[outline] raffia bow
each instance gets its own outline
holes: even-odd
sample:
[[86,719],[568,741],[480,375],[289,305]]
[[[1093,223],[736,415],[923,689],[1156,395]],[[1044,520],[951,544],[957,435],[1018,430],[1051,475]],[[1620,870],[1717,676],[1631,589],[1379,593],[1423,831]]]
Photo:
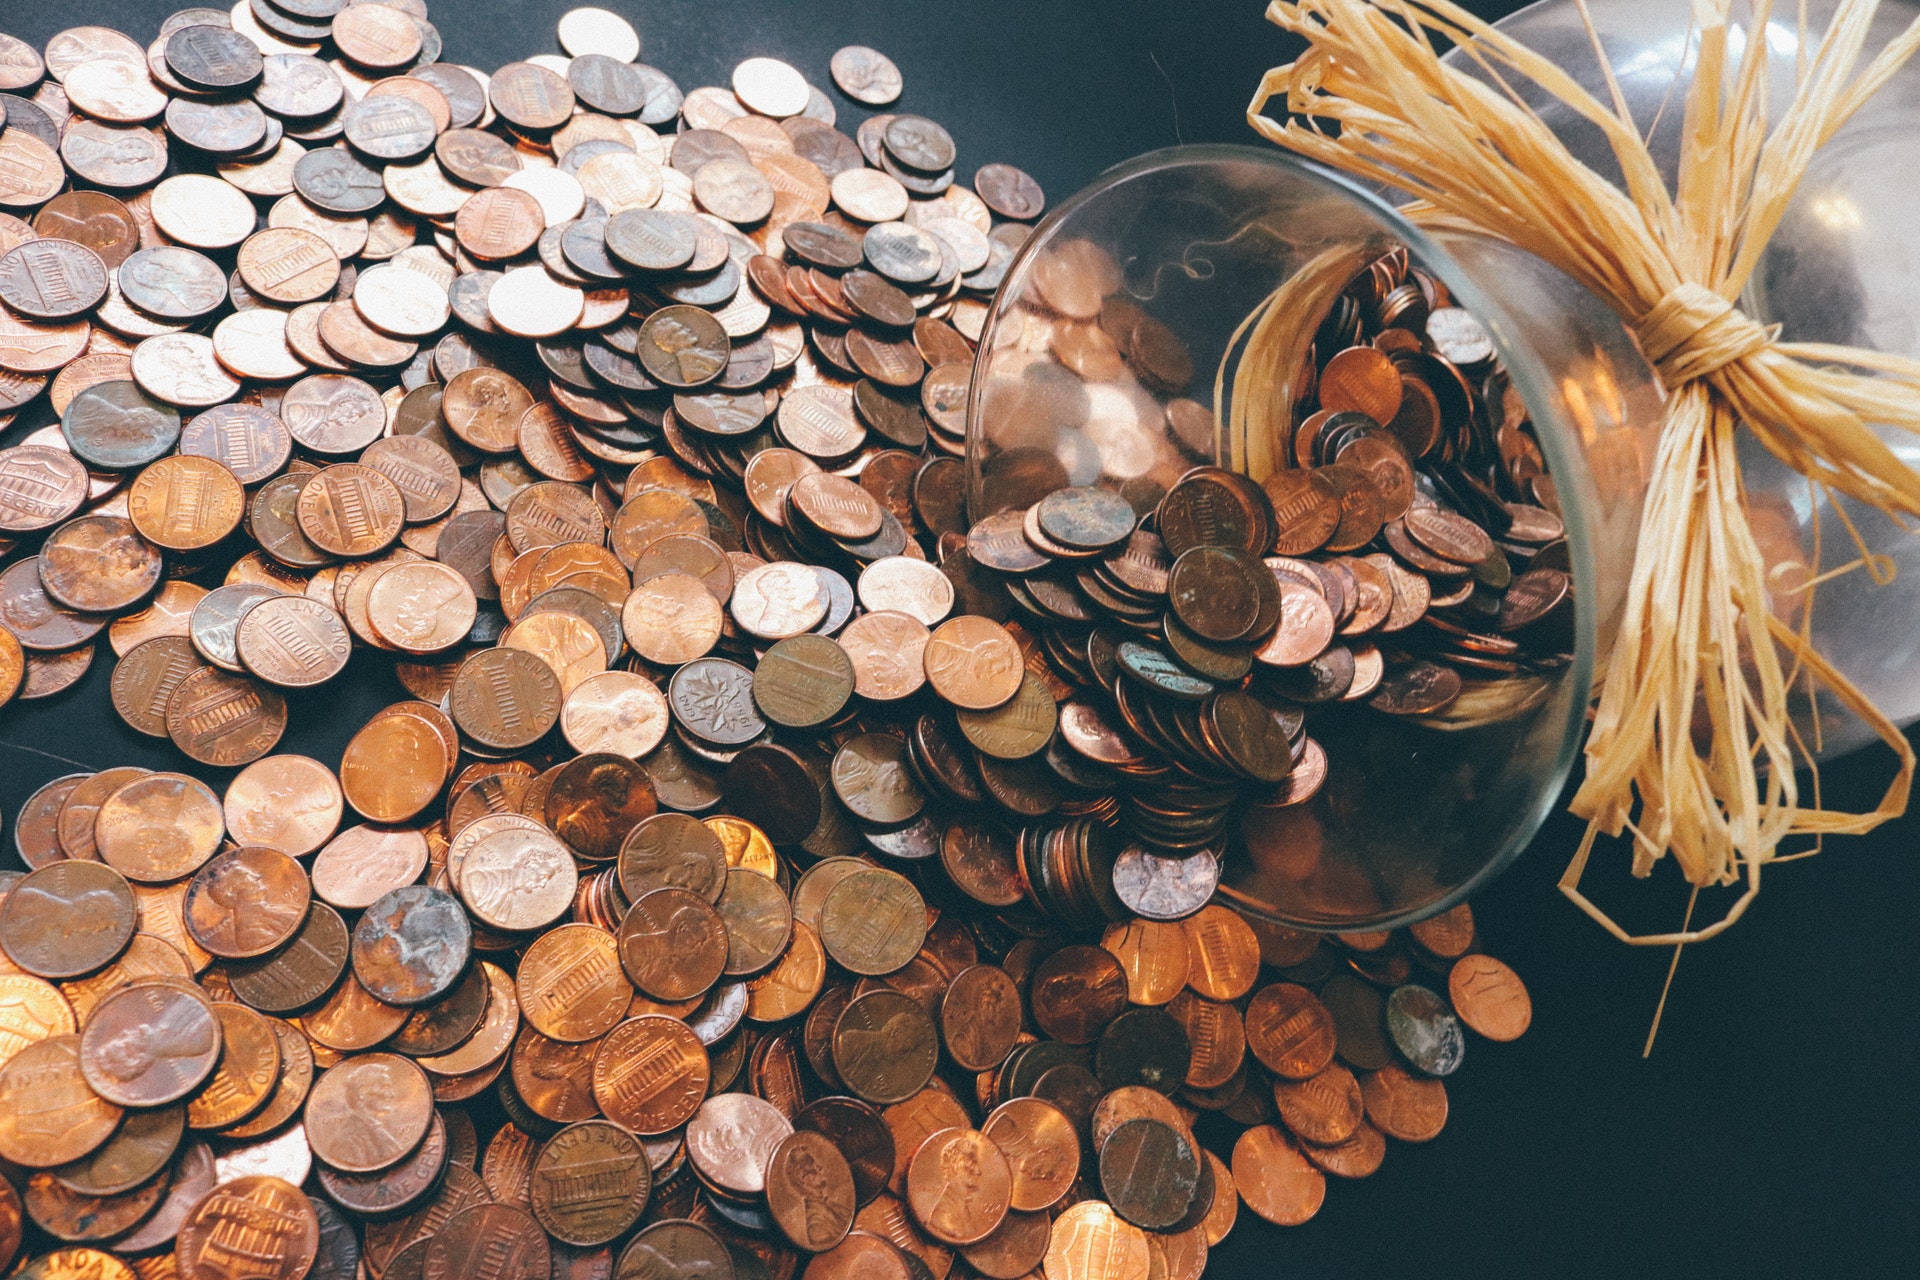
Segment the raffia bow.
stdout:
[[[1734,306],[1817,150],[1920,48],[1920,20],[1859,65],[1878,0],[1841,0],[1817,41],[1803,28],[1795,98],[1769,129],[1767,39],[1747,39],[1731,54],[1732,0],[1698,0],[1692,5],[1696,58],[1675,192],[1669,192],[1594,38],[1613,101],[1603,105],[1559,67],[1447,0],[1275,0],[1267,18],[1310,43],[1300,60],[1267,73],[1249,109],[1249,123],[1273,142],[1314,160],[1416,197],[1403,211],[1416,223],[1492,234],[1544,258],[1606,300],[1629,325],[1669,392],[1619,638],[1609,656],[1586,749],[1589,771],[1572,804],[1589,829],[1560,887],[1620,940],[1649,945],[1687,943],[1715,935],[1743,914],[1787,837],[1861,833],[1904,811],[1915,763],[1907,740],[1810,644],[1811,582],[1793,624],[1774,614],[1766,561],[1749,526],[1735,445],[1742,426],[1813,484],[1895,514],[1920,514],[1920,477],[1878,438],[1872,423],[1920,432],[1920,362],[1850,347],[1786,342]],[[1874,811],[1856,814],[1802,806],[1794,767],[1813,758],[1793,729],[1788,692],[1800,681],[1829,689],[1899,756],[1899,772]],[[1746,890],[1720,920],[1705,928],[1631,937],[1578,888],[1598,835],[1631,832],[1638,876],[1671,851],[1694,888],[1747,881]],[[1624,177],[1624,191],[1577,161],[1509,84],[1522,78],[1604,132]],[[1432,36],[1458,46],[1485,79],[1440,62]],[[1748,31],[1770,22],[1770,0],[1750,0]],[[1261,114],[1278,95],[1298,118],[1283,124]],[[1887,568],[1862,545],[1859,565],[1881,578]]]

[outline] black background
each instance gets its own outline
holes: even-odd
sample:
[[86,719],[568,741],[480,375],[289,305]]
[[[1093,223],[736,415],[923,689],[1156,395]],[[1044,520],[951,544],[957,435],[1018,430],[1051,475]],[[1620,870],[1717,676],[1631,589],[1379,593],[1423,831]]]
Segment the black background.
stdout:
[[[1209,1269],[1220,1280],[1276,1276],[1800,1275],[1843,1266],[1855,1274],[1912,1273],[1920,1232],[1915,1165],[1915,924],[1920,885],[1913,818],[1770,873],[1759,903],[1728,936],[1685,952],[1652,1059],[1640,1055],[1671,952],[1623,948],[1594,927],[1552,888],[1580,833],[1564,813],[1550,822],[1515,868],[1474,903],[1484,941],[1531,984],[1536,1021],[1526,1038],[1505,1047],[1477,1040],[1448,1088],[1453,1112],[1445,1133],[1425,1147],[1391,1143],[1384,1169],[1364,1183],[1333,1182],[1318,1218],[1297,1230],[1274,1229],[1246,1212]],[[657,0],[643,8],[616,2],[644,36],[644,57],[688,88],[724,83],[740,58],[765,54],[788,60],[836,98],[847,132],[865,113],[831,90],[826,61],[841,44],[868,43],[888,52],[905,74],[904,108],[940,119],[958,139],[963,180],[980,162],[1007,160],[1032,172],[1056,201],[1129,155],[1178,142],[1257,142],[1242,115],[1262,71],[1293,53],[1253,0],[811,0]],[[107,702],[111,652],[103,655],[77,690],[0,712],[0,811],[10,816],[33,789],[60,773],[131,763],[179,769],[179,755],[123,726]],[[535,52],[556,52],[554,21],[570,6],[548,0],[442,0],[433,7],[449,59],[490,68]],[[364,656],[336,687],[297,700],[283,747],[336,764],[349,732],[400,692],[379,663]],[[99,22],[149,42],[174,5],[162,0],[5,0],[0,26],[38,46],[65,25]],[[1629,883],[1621,853],[1599,855],[1589,880],[1648,927],[1675,927],[1686,897],[1669,864],[1650,884]],[[1870,808],[1891,767],[1871,754],[1824,771],[1830,805]],[[1518,6],[1481,0],[1468,6],[1490,17]],[[1725,904],[1702,899],[1702,918]]]

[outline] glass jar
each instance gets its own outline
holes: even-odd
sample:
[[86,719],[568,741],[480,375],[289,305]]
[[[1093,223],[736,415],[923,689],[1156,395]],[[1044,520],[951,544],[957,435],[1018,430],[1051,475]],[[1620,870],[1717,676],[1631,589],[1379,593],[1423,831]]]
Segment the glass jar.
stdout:
[[[1817,152],[1741,301],[1742,309],[1763,323],[1780,325],[1783,340],[1843,344],[1920,359],[1920,221],[1912,194],[1920,177],[1920,68],[1911,61]],[[1877,577],[1857,568],[1821,583],[1813,594],[1812,637],[1815,647],[1897,724],[1920,719],[1920,542],[1896,519],[1849,498],[1837,502],[1883,568]],[[1684,111],[1700,44],[1688,5],[1666,0],[1585,0],[1619,90],[1671,190],[1677,168]],[[1741,457],[1752,525],[1778,581],[1788,585],[1860,560],[1860,552],[1834,510],[1836,503],[1743,432]],[[1575,0],[1542,0],[1499,21],[1497,27],[1558,65],[1601,103],[1613,98]],[[1777,122],[1791,101],[1797,63],[1817,45],[1836,8],[1835,0],[1774,6],[1766,34],[1770,76],[1769,118]],[[1526,82],[1509,81],[1579,160],[1617,183],[1621,174],[1599,130]],[[1802,686],[1795,713],[1802,739],[1828,758],[1876,740],[1866,725],[1827,695],[1808,702]],[[1920,16],[1916,0],[1882,0],[1864,41],[1862,65]],[[1920,439],[1889,428],[1881,437],[1909,465],[1920,466]],[[1736,23],[1728,48],[1729,67],[1744,49],[1749,26]],[[1474,70],[1457,52],[1448,56],[1457,68]]]
[[[1516,858],[1556,802],[1583,735],[1595,663],[1617,625],[1661,413],[1656,378],[1614,313],[1578,284],[1530,255],[1482,237],[1422,233],[1367,189],[1271,149],[1213,146],[1156,151],[1113,170],[1056,210],[1019,251],[984,328],[969,401],[968,456],[972,518],[1026,507],[1063,485],[1097,485],[1121,492],[1142,515],[1196,462],[1217,462],[1263,480],[1274,442],[1196,412],[1245,372],[1236,357],[1244,323],[1276,288],[1290,281],[1307,289],[1300,347],[1268,368],[1283,412],[1298,398],[1290,385],[1321,315],[1347,282],[1344,276],[1313,273],[1334,254],[1364,260],[1401,246],[1485,327],[1530,418],[1563,516],[1573,596],[1571,659],[1497,714],[1424,720],[1335,707],[1309,722],[1328,759],[1327,782],[1309,802],[1287,807],[1250,806],[1237,815],[1221,858],[1220,893],[1253,915],[1296,927],[1348,931],[1395,927],[1453,906]],[[1087,381],[1055,357],[1045,275],[1062,258],[1084,253],[1093,244],[1114,264],[1110,294],[1142,310],[1183,342],[1194,372],[1186,388],[1124,368]]]

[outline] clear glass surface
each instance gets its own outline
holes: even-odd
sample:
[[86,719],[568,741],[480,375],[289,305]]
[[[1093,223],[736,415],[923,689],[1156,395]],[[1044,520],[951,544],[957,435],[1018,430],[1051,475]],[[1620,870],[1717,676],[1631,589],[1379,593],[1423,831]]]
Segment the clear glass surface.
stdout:
[[[1920,121],[1920,66],[1910,63],[1815,155],[1794,202],[1774,235],[1742,306],[1788,340],[1846,344],[1920,359]],[[1849,499],[1841,502],[1869,549],[1894,567],[1894,580],[1883,585],[1858,568],[1819,586],[1813,596],[1813,637],[1816,647],[1898,724],[1920,717],[1920,542],[1895,519]],[[1586,0],[1625,101],[1670,185],[1677,166],[1684,104],[1699,50],[1689,5],[1672,0]],[[1748,435],[1741,446],[1751,515],[1760,543],[1786,581],[1831,571],[1860,557],[1829,500]],[[1502,30],[1559,64],[1602,102],[1612,100],[1588,31],[1573,0],[1543,0],[1497,23]],[[1805,0],[1804,4],[1774,4],[1766,32],[1770,74],[1769,115],[1776,121],[1790,104],[1797,64],[1816,46],[1836,7],[1834,0]],[[1527,85],[1514,85],[1581,162],[1618,181],[1619,171],[1598,129]],[[1870,730],[1828,696],[1798,709],[1801,734],[1829,757],[1873,741]],[[1862,65],[1920,13],[1914,0],[1883,0],[1865,41]],[[1920,440],[1888,428],[1882,438],[1910,465],[1920,465]],[[1742,52],[1751,24],[1737,27],[1729,58]]]
[[1223,857],[1221,893],[1256,915],[1302,928],[1357,930],[1396,926],[1450,907],[1516,857],[1556,801],[1582,737],[1596,655],[1610,639],[1624,593],[1660,406],[1658,383],[1615,316],[1582,287],[1538,260],[1490,239],[1424,235],[1368,190],[1267,148],[1183,147],[1149,154],[1114,170],[1058,209],[1023,247],[989,315],[971,391],[968,446],[973,517],[1026,506],[1061,484],[1102,484],[1126,494],[1143,511],[1201,455],[1227,464],[1249,451],[1217,428],[1211,441],[1176,432],[1165,410],[1169,393],[1144,386],[1130,373],[1088,382],[1059,364],[1048,347],[1049,308],[1035,277],[1082,239],[1102,248],[1120,268],[1116,292],[1171,328],[1188,347],[1196,374],[1183,395],[1211,405],[1216,372],[1236,330],[1272,291],[1330,250],[1357,248],[1376,255],[1401,244],[1484,323],[1527,407],[1556,485],[1567,530],[1577,603],[1573,663],[1539,683],[1512,714],[1452,730],[1370,714],[1317,718],[1309,723],[1329,754],[1329,782],[1310,803],[1283,810],[1248,810]]

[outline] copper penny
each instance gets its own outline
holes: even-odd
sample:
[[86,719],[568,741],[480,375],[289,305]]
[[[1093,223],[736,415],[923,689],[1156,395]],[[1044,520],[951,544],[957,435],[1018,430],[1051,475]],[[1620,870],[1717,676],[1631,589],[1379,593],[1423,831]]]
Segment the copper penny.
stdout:
[[578,1042],[604,1035],[619,1022],[631,999],[632,989],[620,965],[618,944],[611,932],[588,925],[571,923],[542,934],[523,955],[516,980],[519,1005],[529,1024],[556,1041]]
[[243,1005],[225,1001],[212,1006],[221,1029],[222,1051],[216,1068],[203,1087],[187,1101],[187,1123],[194,1129],[225,1129],[250,1116],[264,1106],[276,1087],[281,1071],[281,1046],[273,1022]]
[[0,1069],[0,1156],[31,1169],[65,1165],[86,1155],[107,1141],[121,1120],[122,1109],[91,1090],[81,1071],[81,1038],[73,1033],[46,1038],[23,1048]]
[[548,1140],[536,1156],[530,1174],[531,1207],[535,1217],[559,1240],[578,1247],[603,1244],[621,1235],[638,1220],[652,1189],[651,1169],[640,1139],[627,1129],[606,1120],[589,1120],[567,1126]]
[[296,1280],[309,1272],[320,1246],[319,1220],[309,1199],[298,1188],[274,1176],[253,1175],[228,1179],[198,1202],[181,1226],[173,1255],[183,1280],[214,1280],[223,1274],[239,1241],[263,1260],[254,1267],[261,1280]]
[[451,692],[451,713],[463,731],[488,748],[509,751],[524,749],[546,734],[559,719],[562,702],[561,683],[550,666],[535,655],[517,649],[497,648],[479,651],[459,668]]
[[196,991],[150,982],[113,993],[96,1006],[81,1035],[81,1068],[88,1085],[101,1097],[120,1106],[150,1107],[177,1101],[193,1092],[212,1072],[222,1053],[222,1032],[209,1002]]
[[[390,890],[414,882],[428,863],[428,846],[423,834],[414,830],[357,825],[337,835],[318,852],[311,866],[313,891],[321,900],[344,910],[364,910]],[[444,757],[436,757],[434,764],[438,768]]]
[[300,492],[297,508],[300,529],[315,546],[332,554],[356,559],[373,555],[394,544],[404,523],[405,499],[399,488],[389,478],[372,468],[356,464],[337,464],[323,468],[308,480]]
[[135,905],[131,887],[120,873],[103,863],[72,860],[52,863],[30,872],[14,885],[0,904],[0,948],[13,963],[35,976],[52,979],[73,978],[105,966],[124,949],[135,931]]
[[920,1224],[935,1238],[950,1245],[968,1245],[983,1239],[998,1227],[1011,1202],[1013,1176],[1006,1157],[988,1136],[974,1129],[945,1129],[930,1136],[911,1160],[906,1183],[909,1203]]
[[1241,1199],[1263,1219],[1284,1226],[1299,1225],[1311,1219],[1318,1211],[1325,1197],[1325,1177],[1307,1161],[1296,1144],[1281,1130],[1265,1123],[1246,1130],[1235,1143],[1231,1161],[1233,1181]]
[[171,881],[192,874],[215,852],[225,831],[220,802],[210,788],[195,778],[175,773],[150,773],[126,783],[103,802],[95,818],[95,846],[100,858],[132,880],[151,883]]
[[728,967],[728,931],[720,913],[705,897],[684,888],[656,888],[635,900],[620,927],[619,942],[623,967],[636,986],[656,999],[672,1001],[694,998],[709,989]]
[[938,1058],[938,1036],[931,1019],[921,1003],[888,987],[859,995],[849,1003],[836,1022],[832,1038],[833,1063],[851,1092],[870,1102],[878,1104],[899,1103],[919,1092],[930,1078]]
[[186,892],[185,924],[195,941],[214,955],[238,959],[260,956],[284,944],[305,923],[312,888],[304,870],[285,853],[269,848],[256,846],[233,849],[212,859],[196,873]]
[[409,1060],[392,1054],[378,1053],[351,1058],[322,1074],[311,1089],[305,1105],[306,1130],[315,1155],[333,1168],[350,1173],[366,1173],[389,1167],[408,1155],[426,1134],[433,1116],[432,1093],[426,1075]]
[[970,710],[990,710],[1008,703],[1019,693],[1025,670],[1023,654],[1006,629],[988,618],[964,614],[939,625],[930,635],[923,653],[925,672],[936,693],[954,706]]
[[1070,1044],[1092,1044],[1106,1024],[1119,1014],[1127,1003],[1127,979],[1124,971],[1112,954],[1097,946],[1073,945],[1054,952],[1034,970],[1030,995],[1034,1019],[1044,1032]]
[[139,536],[131,521],[113,516],[90,516],[68,522],[53,532],[42,545],[38,562],[43,589],[52,600],[71,609],[94,612],[121,612],[146,597],[158,583],[161,566],[159,554]]
[[1509,966],[1494,957],[1483,955],[1468,955],[1458,960],[1450,971],[1448,987],[1454,1009],[1466,1024],[1481,1035],[1496,1041],[1512,1041],[1524,1033],[1531,1023],[1532,1009],[1530,996],[1523,982]]
[[636,1132],[648,1135],[665,1133],[688,1122],[700,1106],[708,1088],[709,1062],[706,1048],[685,1024],[670,1016],[649,1014],[623,1021],[606,1036],[594,1058],[592,1079],[593,1095],[608,1118]]
[[1292,983],[1277,983],[1261,989],[1249,1004],[1246,1016],[1247,1043],[1261,1063],[1285,1078],[1297,1080],[1310,1079],[1329,1064],[1335,1047],[1334,1020],[1324,1004],[1310,990]]

